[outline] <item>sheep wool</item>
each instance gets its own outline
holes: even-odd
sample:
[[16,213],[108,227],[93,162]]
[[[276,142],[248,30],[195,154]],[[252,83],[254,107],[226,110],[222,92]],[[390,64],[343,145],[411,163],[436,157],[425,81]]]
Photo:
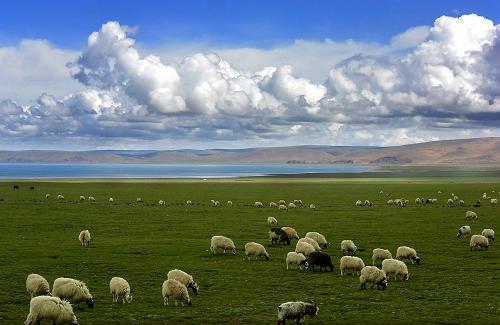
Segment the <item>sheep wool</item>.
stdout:
[[316,205],[312,203],[309,205],[310,210],[311,209],[316,209]]
[[489,243],[488,238],[482,235],[473,235],[470,240],[470,249],[472,252],[472,249],[476,250],[478,247],[483,249],[486,250],[488,249]]
[[174,279],[185,285],[187,288],[191,288],[191,289],[195,295],[197,295],[199,291],[199,287],[197,283],[194,281],[193,276],[179,269],[175,269],[170,271],[169,271],[167,275],[167,279]]
[[313,239],[308,237],[300,238],[298,242],[306,242],[310,244],[314,247],[315,251],[321,251],[321,249],[318,243]]
[[466,218],[466,220],[477,220],[478,218],[477,214],[475,212],[471,211],[467,211],[465,216]]
[[226,206],[231,207],[232,207],[233,203],[232,201],[227,201]]
[[345,255],[354,255],[357,249],[357,247],[352,240],[343,240],[341,243],[341,250],[344,256]]
[[183,306],[185,302],[188,306],[192,304],[188,291],[185,285],[178,281],[174,279],[169,279],[164,281],[162,287],[162,295],[164,299],[164,305],[167,306],[171,297],[175,299],[175,305],[177,306],[179,300]]
[[288,209],[286,205],[280,204],[278,208],[280,209],[278,210],[287,211],[288,211]]
[[282,227],[282,231],[283,229],[288,235],[290,239],[292,239],[294,238],[298,240],[300,238],[297,232],[294,228],[290,227]]
[[340,260],[340,267],[341,275],[343,275],[347,272],[350,271],[354,272],[351,274],[355,275],[353,274],[355,273],[359,275],[359,273],[365,266],[365,265],[362,259],[358,257],[348,256],[343,256]]
[[396,259],[406,261],[404,260],[409,260],[413,264],[416,262],[417,265],[421,263],[421,261],[420,257],[418,257],[416,250],[410,247],[406,246],[399,246],[397,250],[396,255]]
[[295,204],[291,202],[291,203],[288,204],[288,208],[296,208],[297,207],[296,204]]
[[486,237],[489,240],[494,241],[495,239],[495,233],[493,229],[483,229],[482,234],[482,236]]
[[85,201],[86,200],[85,196],[82,196],[82,194],[79,198],[80,201]]
[[289,269],[289,265],[293,265],[292,264],[296,265],[297,270],[298,268],[302,269],[302,267],[301,267],[306,259],[306,258],[303,253],[289,252],[287,254],[286,260],[287,270]]
[[82,245],[83,246],[88,247],[86,246],[90,245],[91,238],[89,230],[82,230],[79,234],[78,238]]
[[57,197],[57,200],[64,200],[65,199],[63,195],[59,194]]
[[303,324],[304,322],[305,315],[309,315],[311,317],[316,317],[320,308],[310,303],[301,302],[300,300],[296,302],[287,302],[282,304],[278,306],[278,319],[277,324],[285,324],[287,319],[296,320],[297,324]]
[[70,303],[57,297],[43,296],[38,296],[31,299],[30,304],[30,310],[24,325],[33,325],[40,324],[40,321],[45,320],[51,320],[55,324],[64,324],[79,325]]
[[47,295],[51,295],[50,291],[50,287],[48,282],[45,278],[38,274],[29,274],[26,280],[26,288],[27,292],[31,295],[31,298],[38,296]]
[[270,225],[278,225],[278,222],[276,218],[272,217],[268,217],[267,220],[267,224]]
[[259,201],[256,201],[254,204],[255,207],[259,208],[263,207],[263,203]]
[[274,208],[278,207],[278,204],[275,202],[270,202],[269,205],[270,208]]
[[401,280],[407,280],[409,279],[409,275],[407,267],[405,263],[396,259],[385,259],[382,263],[382,269],[385,273],[388,276],[392,274],[394,274],[394,280],[399,275]]
[[384,290],[387,286],[387,278],[385,272],[381,270],[375,266],[365,266],[360,273],[360,281],[361,289],[366,289],[366,284],[371,284],[371,290],[376,284],[379,289]]
[[108,200],[109,203],[113,203],[114,201],[114,200],[111,196]]
[[234,243],[231,239],[224,236],[213,236],[211,239],[211,243],[210,250],[214,256],[219,248],[223,250],[223,251],[225,255],[227,250],[231,250],[234,256],[235,253],[236,255],[236,249]]
[[325,236],[318,232],[307,232],[305,236],[306,238],[310,238],[314,240],[321,246],[325,249],[328,247],[328,243],[325,237]]
[[73,304],[77,304],[85,302],[89,308],[93,308],[94,303],[93,298],[89,290],[84,282],[70,278],[57,278],[53,284],[53,296],[69,300]]
[[471,234],[471,227],[467,225],[460,227],[457,234],[457,238],[465,237],[469,237]]
[[382,261],[386,259],[392,259],[392,255],[390,251],[386,249],[379,248],[375,248],[373,251],[372,258],[372,265],[375,265],[378,260]]
[[311,253],[315,252],[315,251],[314,247],[310,244],[306,242],[302,241],[303,242],[297,242],[295,250],[296,253],[301,253],[306,256],[310,255]]
[[126,302],[130,304],[132,301],[132,295],[130,295],[130,291],[131,291],[129,283],[124,278],[118,277],[113,277],[110,281],[110,293],[112,294],[114,303],[118,301],[119,298],[122,298],[123,305]]
[[258,243],[254,242],[250,242],[245,244],[245,260],[250,260],[251,256],[255,256],[256,261],[260,256],[264,256],[266,260],[269,260],[270,256],[267,252],[264,246]]

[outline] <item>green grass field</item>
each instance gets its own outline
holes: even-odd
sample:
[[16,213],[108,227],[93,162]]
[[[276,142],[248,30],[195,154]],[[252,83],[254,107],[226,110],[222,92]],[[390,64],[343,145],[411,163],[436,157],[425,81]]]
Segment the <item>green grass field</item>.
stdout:
[[[0,300],[0,324],[22,324],[28,313],[30,300],[25,288],[25,277],[32,272],[42,274],[51,285],[56,277],[71,277],[85,281],[95,298],[94,310],[83,309],[75,312],[81,324],[275,324],[278,304],[294,300],[315,301],[320,307],[318,318],[306,319],[307,324],[417,323],[476,324],[500,324],[500,243],[495,243],[486,251],[469,251],[468,239],[457,239],[456,232],[461,225],[470,224],[474,234],[485,228],[500,229],[500,208],[484,204],[479,208],[445,206],[446,199],[455,193],[469,205],[485,192],[497,198],[500,190],[500,179],[371,179],[313,180],[261,178],[257,179],[198,181],[136,181],[49,182],[7,181],[0,183]],[[394,254],[400,244],[414,247],[422,259],[422,265],[409,265],[410,281],[404,282],[391,280],[387,290],[360,290],[358,276],[339,276],[340,242],[352,238],[360,250],[357,255],[370,265],[372,248],[386,247]],[[267,216],[275,216],[282,226],[292,226],[302,235],[311,230],[324,233],[331,244],[326,251],[332,256],[336,268],[333,273],[286,270],[285,257],[295,246],[268,247]],[[194,303],[189,307],[163,306],[161,287],[168,270],[178,267],[192,274],[201,288],[198,296],[191,295]],[[122,276],[130,282],[134,299],[131,305],[113,304],[108,281],[114,276]],[[219,234],[232,237],[238,249],[237,255],[213,256],[208,252],[211,236]],[[318,209],[298,208],[283,213],[275,209],[253,207],[254,201],[270,201],[301,199],[306,203],[315,203]],[[264,244],[271,255],[271,261],[244,261],[243,245],[251,240]],[[386,193],[391,193],[392,198],[404,197],[411,200],[408,208],[388,207]],[[76,237],[81,229],[90,229],[93,240],[90,248],[83,248]],[[417,197],[438,197],[438,204],[431,207],[416,207],[413,200]],[[374,201],[375,207],[361,208],[352,206],[357,199]],[[479,221],[465,222],[465,213],[470,208],[478,213]],[[97,203],[78,203],[79,195],[95,196]],[[211,199],[219,200],[223,206],[214,209],[210,204]],[[167,201],[166,208],[154,205],[160,198]],[[64,194],[66,202],[56,202],[56,194]],[[136,197],[143,197],[145,205],[134,204]],[[225,206],[227,199],[235,204],[230,208]],[[113,205],[106,201],[111,195],[115,201]],[[189,198],[195,206],[184,205]],[[51,199],[45,200],[45,193],[51,193]],[[15,183],[21,189],[12,190]]]

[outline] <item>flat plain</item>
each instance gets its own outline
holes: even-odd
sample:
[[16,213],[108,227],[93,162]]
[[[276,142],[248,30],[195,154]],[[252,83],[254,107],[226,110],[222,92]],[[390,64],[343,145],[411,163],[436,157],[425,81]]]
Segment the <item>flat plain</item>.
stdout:
[[[95,308],[75,311],[80,324],[271,324],[276,322],[277,306],[283,302],[295,300],[314,301],[320,308],[318,317],[305,319],[307,324],[415,323],[468,324],[500,324],[500,243],[494,242],[487,251],[469,251],[469,239],[458,239],[456,233],[460,226],[470,224],[473,234],[481,233],[483,228],[500,229],[500,207],[491,206],[486,199],[478,209],[471,206],[485,192],[492,197],[499,198],[500,181],[498,177],[433,178],[362,179],[303,179],[271,178],[220,180],[148,180],[114,181],[110,180],[2,181],[0,187],[0,324],[22,324],[29,312],[29,297],[25,289],[25,277],[31,273],[41,274],[52,284],[57,277],[71,277],[85,281],[95,299]],[[379,247],[388,248],[394,256],[398,246],[405,245],[415,248],[422,259],[422,265],[409,265],[410,279],[406,282],[390,280],[387,290],[360,290],[358,276],[341,276],[339,271],[340,241],[351,238],[359,248],[358,255],[370,266],[372,249]],[[286,252],[294,250],[295,241],[289,246],[270,247],[266,219],[270,216],[277,217],[280,226],[293,226],[302,237],[307,231],[318,231],[326,236],[330,244],[325,251],[333,257],[335,272],[285,270]],[[196,297],[191,292],[192,306],[163,306],[161,287],[168,271],[177,267],[193,275],[201,289]],[[133,304],[112,303],[108,281],[114,276],[125,277],[132,286]],[[208,252],[212,235],[224,235],[234,239],[238,254],[213,256]],[[249,241],[263,243],[271,256],[270,261],[245,261],[243,247]],[[316,209],[298,208],[283,212],[267,207],[269,201],[301,199],[306,206],[314,202]],[[92,235],[91,247],[83,249],[77,238],[81,229],[89,229]],[[410,205],[402,209],[386,205],[389,198],[408,198]],[[446,202],[453,192],[466,202],[466,207],[447,207]],[[416,206],[415,197],[438,198],[438,203],[428,206]],[[466,210],[474,210],[480,218],[476,221],[465,221]],[[374,207],[354,207],[357,199],[373,201]],[[96,197],[96,203],[78,201],[80,195]],[[221,207],[211,207],[210,199],[221,201]],[[265,208],[254,208],[254,201],[263,201]],[[156,203],[162,198],[168,205],[162,208]],[[57,194],[64,195],[65,201],[56,201]],[[231,208],[224,205],[229,199],[235,204]],[[136,204],[136,197],[141,197],[145,204]],[[186,200],[193,200],[194,206],[186,206]],[[108,202],[109,196],[114,198],[113,205]]]

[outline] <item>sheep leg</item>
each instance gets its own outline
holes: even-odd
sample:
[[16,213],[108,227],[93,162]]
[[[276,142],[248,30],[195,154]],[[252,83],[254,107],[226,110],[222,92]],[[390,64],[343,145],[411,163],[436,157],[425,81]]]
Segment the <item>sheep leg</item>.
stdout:
[[175,306],[178,306],[178,302],[176,298],[175,302]]
[[165,298],[164,296],[164,306],[167,306],[169,302],[169,299],[167,295]]

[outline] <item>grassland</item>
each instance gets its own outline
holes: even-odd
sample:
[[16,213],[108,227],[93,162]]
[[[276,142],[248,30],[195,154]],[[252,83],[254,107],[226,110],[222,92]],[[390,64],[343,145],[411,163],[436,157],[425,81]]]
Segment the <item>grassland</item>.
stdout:
[[[29,297],[25,291],[25,276],[33,272],[43,275],[51,282],[62,275],[86,281],[95,299],[95,308],[76,311],[80,324],[272,324],[276,321],[277,305],[290,300],[315,301],[320,307],[318,318],[305,320],[307,324],[415,323],[470,324],[500,324],[500,243],[494,243],[486,252],[469,251],[468,240],[456,239],[456,230],[465,223],[464,216],[469,207],[445,207],[446,199],[454,192],[469,205],[484,192],[500,191],[499,178],[361,179],[326,180],[276,179],[256,179],[197,181],[53,181],[49,182],[9,181],[0,183],[0,244],[0,324],[22,324],[29,310]],[[282,225],[294,226],[301,235],[308,231],[321,231],[332,244],[326,251],[334,258],[335,272],[286,271],[284,258],[293,247],[269,247],[270,261],[244,261],[242,248],[247,241],[256,241],[268,245],[266,218],[274,215]],[[410,281],[391,281],[387,291],[360,290],[358,277],[341,276],[337,268],[340,256],[339,247],[341,239],[353,239],[360,249],[359,255],[368,264],[371,259],[371,250],[376,247],[387,247],[394,253],[399,245],[415,247],[422,259],[422,266],[409,265]],[[201,291],[190,307],[163,307],[160,286],[171,268],[180,268],[194,275]],[[475,209],[480,220],[470,223],[475,234],[485,228],[500,229],[500,208],[485,204]],[[114,276],[122,276],[130,282],[134,299],[131,305],[113,304],[108,281]],[[317,210],[299,209],[283,212],[268,208],[257,209],[252,206],[253,201],[269,201],[300,199],[317,204]],[[233,238],[238,248],[237,256],[211,256],[208,251],[211,235],[222,234]],[[406,209],[386,206],[387,195],[410,198],[411,204]],[[81,247],[76,237],[81,229],[90,229],[94,240],[88,250]],[[412,200],[417,197],[438,197],[438,204],[431,207],[416,207]],[[376,204],[371,208],[357,208],[352,205],[358,199],[369,199]],[[210,207],[210,199],[235,202],[233,207]],[[96,204],[78,202],[79,195],[96,196]],[[66,202],[55,202],[56,194],[64,194]],[[168,207],[153,205],[160,199],[167,200]],[[143,197],[145,205],[134,204],[136,197]],[[183,203],[193,199],[194,206],[188,207]],[[112,196],[116,202],[110,205],[106,199]],[[20,190],[13,190],[12,184],[19,184]],[[49,200],[44,199],[46,193],[53,194]]]

